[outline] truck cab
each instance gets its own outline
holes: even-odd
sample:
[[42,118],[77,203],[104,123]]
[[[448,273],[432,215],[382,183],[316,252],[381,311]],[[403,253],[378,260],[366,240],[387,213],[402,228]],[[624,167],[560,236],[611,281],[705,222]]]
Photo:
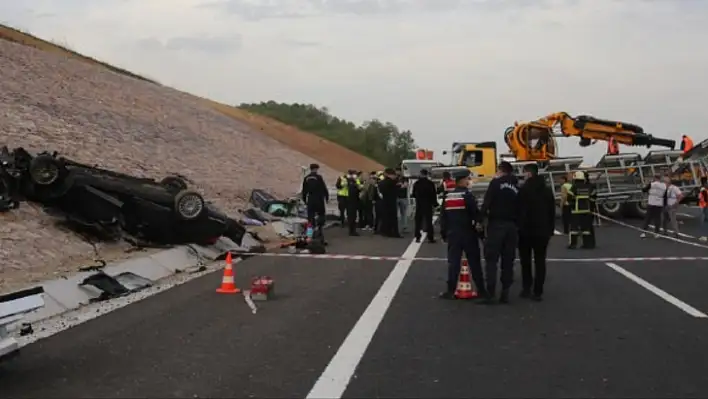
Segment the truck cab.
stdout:
[[481,142],[477,143],[469,142],[457,142],[453,143],[451,151],[451,165],[458,166],[464,166],[468,168],[472,174],[473,178],[480,179],[490,179],[496,174],[497,164],[497,151],[496,142]]

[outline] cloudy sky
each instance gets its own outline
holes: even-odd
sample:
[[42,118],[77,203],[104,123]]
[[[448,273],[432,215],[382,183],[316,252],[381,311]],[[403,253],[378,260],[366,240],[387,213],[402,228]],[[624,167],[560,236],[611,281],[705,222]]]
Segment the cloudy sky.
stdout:
[[[418,143],[441,151],[454,140],[496,140],[501,146],[503,130],[517,120],[535,119],[552,112],[563,111],[637,123],[656,136],[678,138],[685,132],[699,142],[706,133],[708,80],[708,0],[89,0],[0,0],[2,21],[71,47],[75,50],[155,78],[164,84],[231,104],[269,100],[313,103],[330,108],[334,114],[357,122],[376,117],[412,130]],[[585,155],[595,160],[606,148],[602,145],[580,150],[575,139],[565,139],[560,147],[564,155]]]

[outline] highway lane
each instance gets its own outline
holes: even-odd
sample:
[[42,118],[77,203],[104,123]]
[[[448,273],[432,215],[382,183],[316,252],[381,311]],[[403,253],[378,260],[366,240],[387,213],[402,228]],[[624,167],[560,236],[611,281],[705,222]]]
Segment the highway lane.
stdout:
[[[445,262],[413,262],[380,325],[368,325],[376,332],[343,397],[706,397],[708,386],[702,371],[708,366],[707,319],[694,318],[683,310],[601,262],[551,262],[545,302],[535,303],[517,298],[520,272],[518,267],[511,305],[488,307],[438,300],[435,295],[444,287]],[[205,276],[28,346],[16,361],[0,367],[0,397],[306,397],[395,265],[390,261],[253,258],[237,265],[237,280],[242,286],[252,274],[271,274],[276,280],[277,301],[261,303],[258,314],[252,315],[241,297],[216,295],[220,273]],[[641,240],[629,229],[607,224],[598,229],[598,250],[566,250],[566,237],[553,237],[550,258],[708,256],[708,250],[660,239]],[[698,310],[708,313],[708,296],[699,284],[708,271],[707,262],[617,262],[618,266]],[[349,239],[340,228],[331,229],[331,253],[399,256],[411,241],[365,236]],[[422,244],[419,257],[444,257],[445,244]]]
[[[489,307],[462,302],[448,302],[434,299],[435,291],[444,287],[444,263],[415,262],[410,270],[345,394],[345,398],[372,397],[418,398],[459,397],[668,397],[705,397],[708,393],[708,382],[703,375],[708,363],[708,319],[695,318],[602,263],[550,263],[545,302],[536,303],[514,297],[512,304]],[[598,228],[600,248],[594,251],[566,250],[564,237],[554,237],[550,257],[555,258],[623,256],[649,256],[681,250],[688,256],[706,256],[708,251],[663,240],[645,242],[621,227]],[[705,262],[627,262],[620,265],[649,280],[664,290],[708,312],[708,294],[702,291],[701,276],[708,276],[708,267]],[[419,256],[436,256],[443,248],[423,247]],[[516,296],[521,284],[517,281],[513,291]]]
[[[275,279],[277,300],[257,303],[260,312],[252,315],[242,296],[221,295],[214,292],[221,280],[220,272],[207,275],[25,347],[18,359],[0,368],[0,397],[82,398],[165,397],[304,397],[392,268],[394,262],[339,261],[275,258],[253,258],[236,265],[237,283],[243,286],[252,275],[268,274]],[[401,255],[409,240],[375,239],[370,237],[344,238],[342,230],[334,229],[329,233],[332,253]]]

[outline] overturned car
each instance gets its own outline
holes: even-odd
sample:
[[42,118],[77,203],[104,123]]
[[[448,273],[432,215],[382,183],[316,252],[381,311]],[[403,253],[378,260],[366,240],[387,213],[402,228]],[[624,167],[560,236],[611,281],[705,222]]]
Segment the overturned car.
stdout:
[[187,243],[210,244],[223,235],[240,244],[246,230],[235,220],[230,218],[204,199],[200,193],[189,188],[187,178],[178,175],[168,176],[160,181],[128,175],[77,162],[54,153],[45,152],[33,155],[21,147],[10,151],[6,146],[0,150],[0,199],[4,199],[6,209],[16,207],[25,200],[44,204],[46,212],[59,216],[66,216],[66,221],[72,228],[97,235],[104,239],[128,239],[145,246],[150,243],[167,245]]

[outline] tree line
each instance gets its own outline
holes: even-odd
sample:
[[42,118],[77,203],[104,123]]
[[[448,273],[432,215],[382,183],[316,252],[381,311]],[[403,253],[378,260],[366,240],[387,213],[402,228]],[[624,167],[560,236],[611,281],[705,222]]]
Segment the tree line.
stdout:
[[402,160],[415,157],[416,145],[410,130],[402,130],[392,123],[373,119],[365,122],[358,126],[352,122],[333,116],[326,107],[320,107],[310,104],[303,104],[295,103],[291,104],[270,101],[257,103],[244,103],[238,106],[244,110],[272,118],[281,122],[315,134],[320,137],[343,146],[387,166],[398,166]]

